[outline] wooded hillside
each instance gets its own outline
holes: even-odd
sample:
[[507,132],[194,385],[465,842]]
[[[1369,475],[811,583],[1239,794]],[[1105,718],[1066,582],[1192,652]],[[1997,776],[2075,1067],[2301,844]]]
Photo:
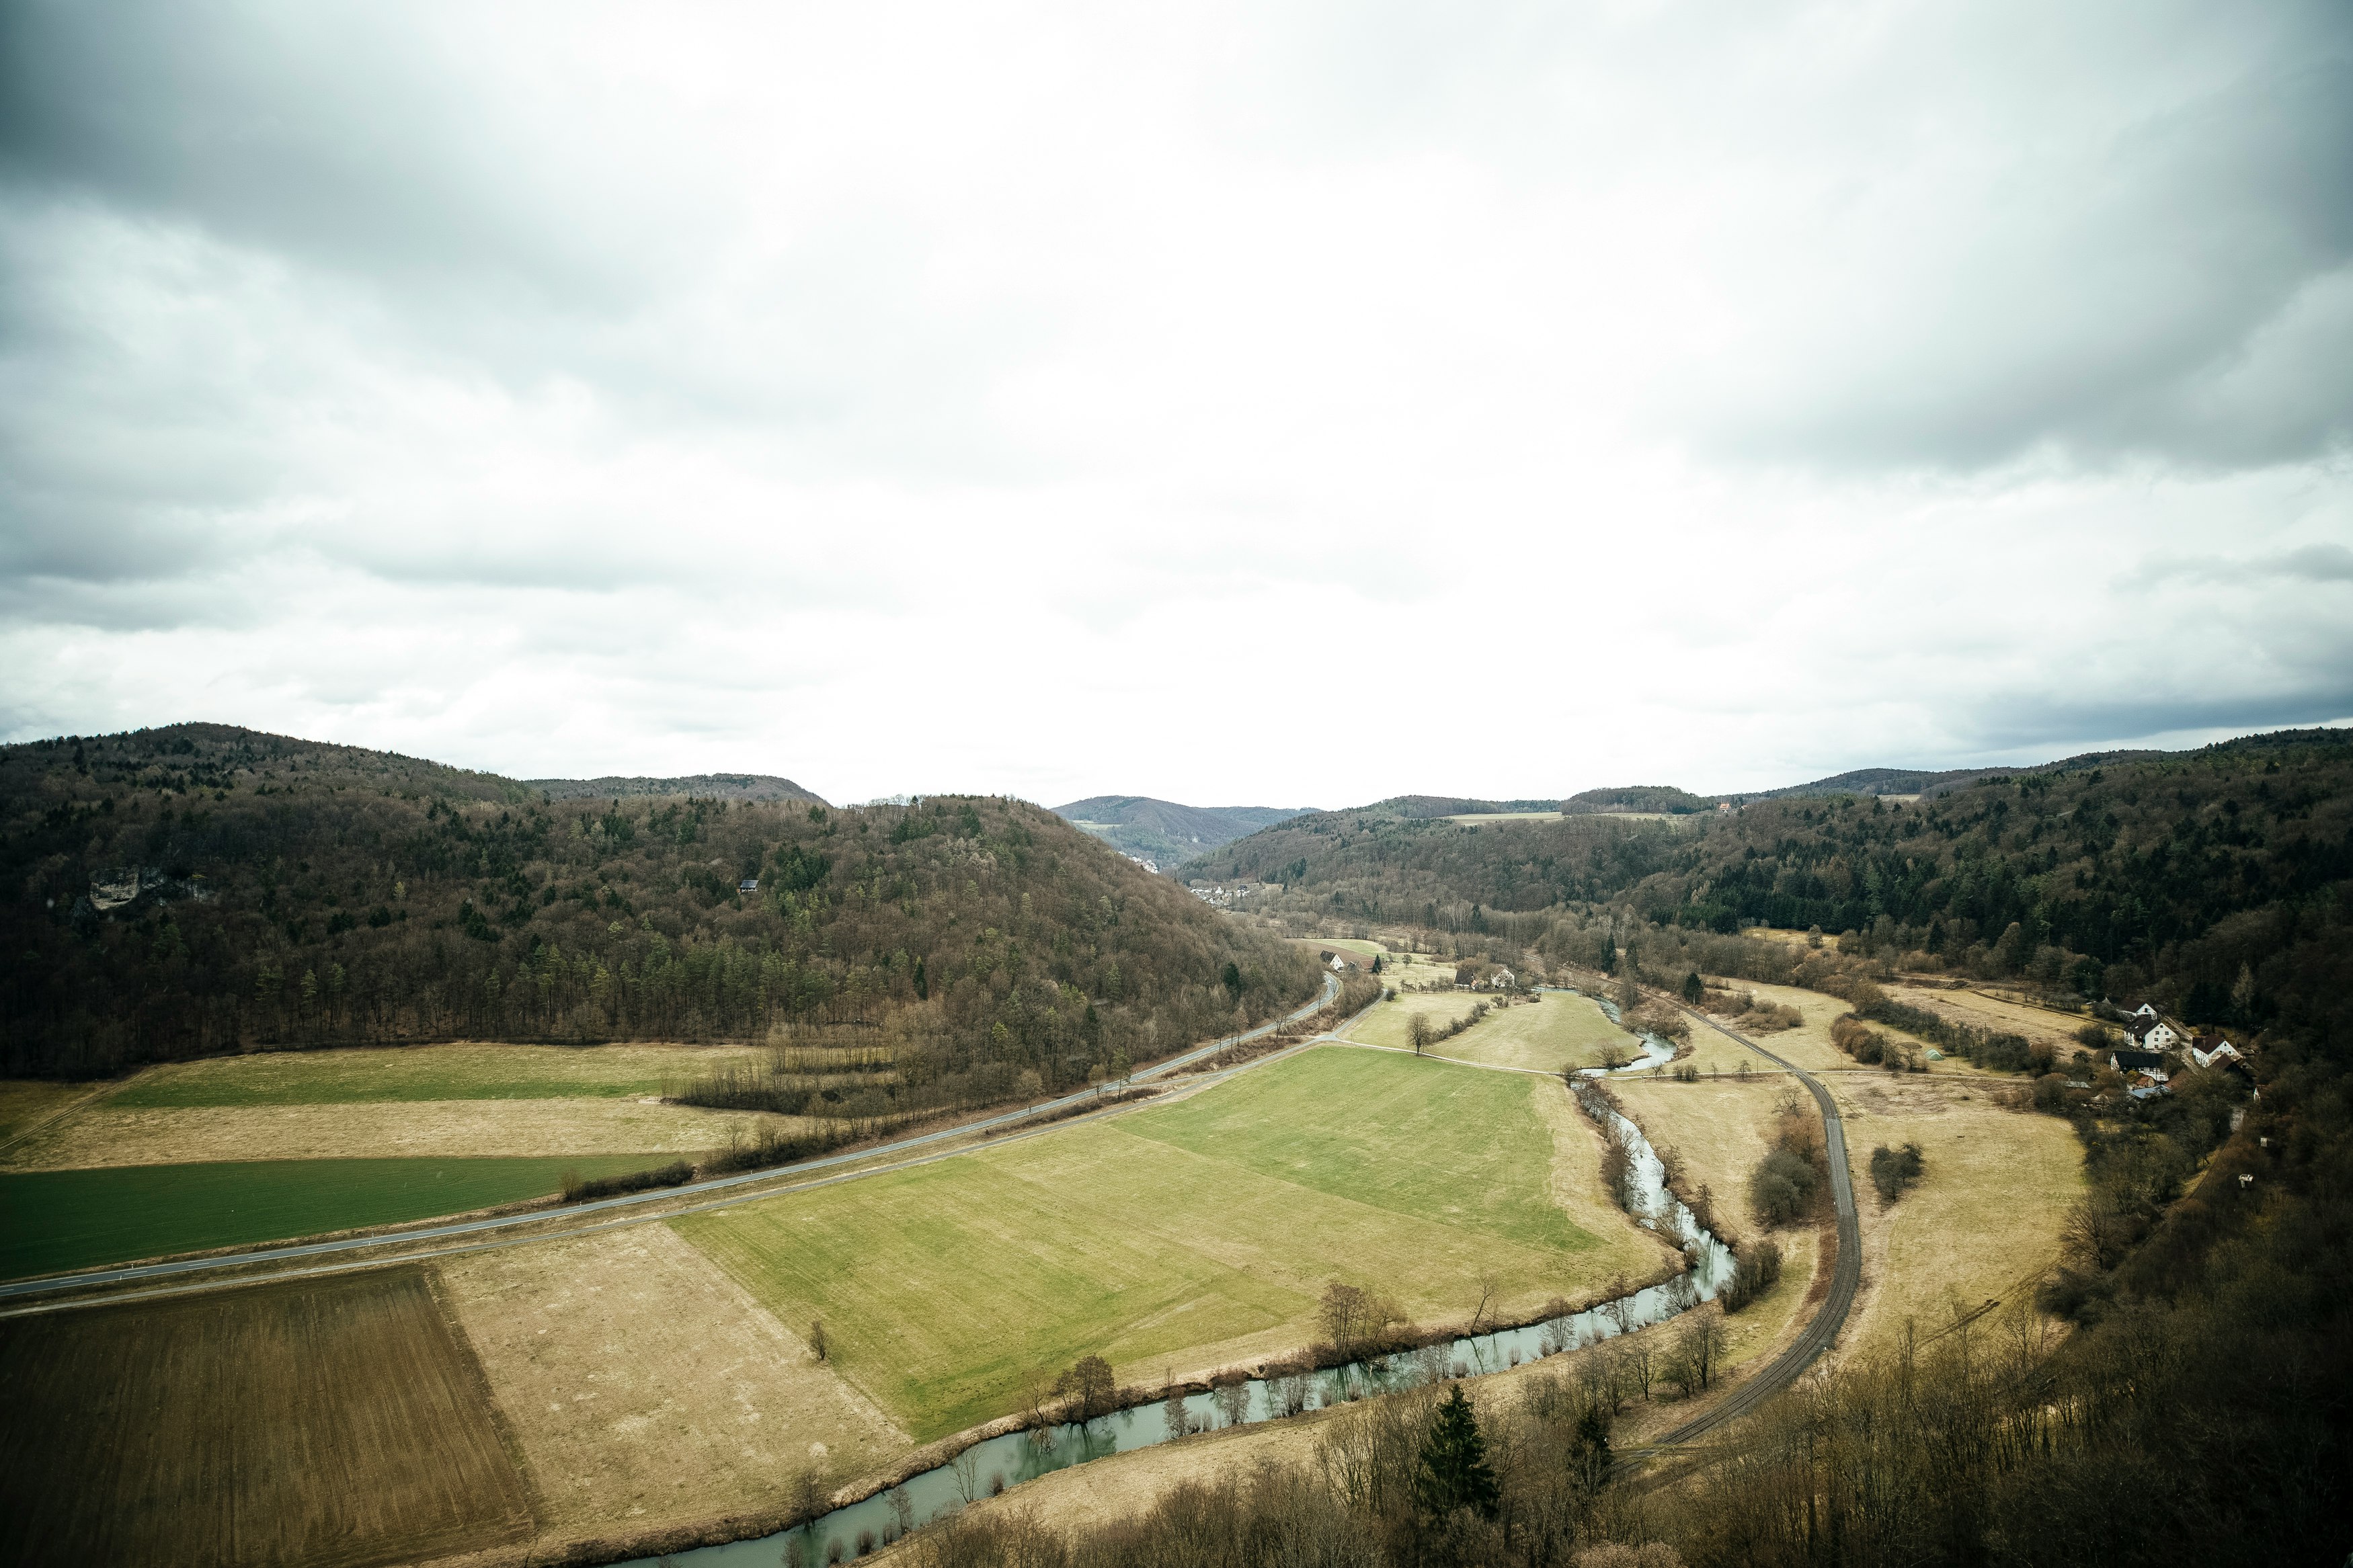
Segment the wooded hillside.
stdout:
[[2353,737],[2322,730],[2255,737],[2192,752],[2087,766],[2073,763],[1978,782],[1949,795],[1901,806],[1866,796],[1778,799],[1663,824],[1590,816],[1476,826],[1402,818],[1376,808],[1303,816],[1205,857],[1197,874],[1283,882],[1280,908],[1303,917],[1395,923],[1454,933],[1509,926],[1519,941],[1541,940],[1547,912],[1584,914],[1604,905],[1639,923],[1727,933],[1749,923],[1822,930],[1855,951],[1925,953],[1961,973],[1989,978],[2017,976],[2087,994],[2150,994],[2191,1021],[2251,1025],[2353,1013]]
[[936,797],[913,806],[860,808],[680,798],[553,802],[519,782],[392,755],[206,724],[0,748],[0,920],[13,958],[0,996],[0,1049],[8,1074],[80,1074],[255,1047],[467,1037],[547,1040],[776,1038],[780,1026],[892,1042],[900,1077],[954,1077],[985,1099],[1035,1073],[1045,1087],[1084,1080],[1093,1066],[1147,1058],[1305,1001],[1317,983],[1308,958],[1220,917],[1041,809],[1003,799]]

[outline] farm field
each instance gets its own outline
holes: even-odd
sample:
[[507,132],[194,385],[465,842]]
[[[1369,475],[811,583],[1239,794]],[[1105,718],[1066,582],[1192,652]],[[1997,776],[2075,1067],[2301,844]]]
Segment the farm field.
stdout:
[[402,1047],[256,1053],[151,1068],[104,1098],[111,1108],[237,1107],[450,1100],[659,1097],[665,1082],[758,1057],[752,1047],[628,1045],[567,1047],[457,1043]]
[[[1333,1278],[1397,1294],[1407,1313],[1424,1321],[1467,1318],[1482,1272],[1494,1275],[1504,1310],[1594,1289],[1618,1272],[1646,1276],[1662,1258],[1661,1244],[1622,1219],[1598,1193],[1599,1143],[1588,1126],[1547,1115],[1535,1097],[1557,1084],[1330,1045],[1274,1063],[1184,1100],[914,1170],[671,1222],[789,1325],[823,1316],[838,1368],[921,1442],[1018,1408],[1025,1382],[1093,1352],[1107,1357],[1123,1381],[1152,1384],[1295,1348],[1312,1338],[1315,1298]],[[1552,1194],[1583,1191],[1591,1208],[1571,1214]]]
[[24,1135],[30,1129],[93,1091],[93,1086],[86,1083],[65,1083],[43,1080],[0,1079],[0,1150]]
[[786,1506],[797,1474],[809,1469],[833,1484],[892,1464],[912,1446],[905,1436],[711,1260],[664,1226],[645,1224],[617,1232],[466,1256],[441,1264],[442,1287],[481,1363],[541,1496],[543,1537],[560,1537]]
[[659,1156],[617,1155],[596,1157],[424,1160],[420,1159],[257,1162],[0,1173],[0,1275],[9,1278],[411,1221],[553,1194],[568,1168],[588,1176],[621,1173],[663,1163]]
[[2074,1037],[2075,1031],[2093,1021],[2088,1016],[2068,1015],[1992,997],[1975,991],[1895,985],[1887,988],[1892,1000],[1936,1013],[1947,1020],[1983,1029],[2019,1034],[2030,1041],[2048,1043],[2058,1052],[2058,1059],[2063,1063],[2081,1044]]
[[[1495,1009],[1472,1029],[1430,1047],[1433,1052],[1451,1058],[1552,1073],[1566,1066],[1598,1065],[1603,1047],[1615,1043],[1631,1057],[1639,1052],[1639,1041],[1611,1022],[1590,997],[1553,993],[1539,1001]],[[1382,1002],[1354,1026],[1348,1036],[1361,1043],[1410,1048],[1409,1022],[1416,1014],[1429,1016],[1436,1026],[1467,1016],[1482,995],[1450,990],[1433,993],[1401,991],[1394,1002]]]
[[1388,957],[1388,950],[1383,943],[1366,939],[1301,938],[1295,940],[1299,945],[1309,948],[1342,952],[1365,958]]
[[9,1418],[0,1425],[0,1551],[13,1563],[170,1563],[181,1568],[278,1563],[361,1568],[522,1540],[533,1532],[531,1495],[503,1447],[477,1366],[449,1329],[419,1270],[400,1270],[0,1321],[0,1386],[8,1390]]
[[0,1170],[20,1171],[267,1161],[701,1153],[765,1124],[784,1134],[810,1125],[804,1119],[615,1100],[572,1098],[543,1100],[503,1100],[126,1109],[91,1101],[34,1129],[0,1156]]
[[[1976,1308],[1989,1299],[2013,1303],[2056,1261],[2069,1206],[2085,1190],[2082,1150],[2070,1125],[2060,1118],[2006,1110],[1992,1103],[1982,1086],[1916,1075],[1897,1079],[1856,1075],[1828,1080],[1845,1121],[1863,1238],[1864,1287],[1841,1344],[1850,1351],[1884,1351],[1899,1343],[1905,1319],[1915,1320],[1923,1336],[1949,1325],[1955,1311]],[[1868,1162],[1874,1145],[1898,1147],[1908,1141],[1921,1144],[1925,1158],[1924,1176],[1892,1205],[1883,1204],[1869,1181]]]

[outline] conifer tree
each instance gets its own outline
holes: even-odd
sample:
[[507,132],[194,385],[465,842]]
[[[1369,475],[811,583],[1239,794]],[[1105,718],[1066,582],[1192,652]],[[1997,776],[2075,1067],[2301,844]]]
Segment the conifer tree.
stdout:
[[1498,1484],[1485,1457],[1485,1446],[1473,1412],[1458,1384],[1440,1407],[1424,1443],[1415,1480],[1416,1504],[1426,1518],[1440,1519],[1459,1509],[1469,1509],[1491,1519],[1498,1504]]

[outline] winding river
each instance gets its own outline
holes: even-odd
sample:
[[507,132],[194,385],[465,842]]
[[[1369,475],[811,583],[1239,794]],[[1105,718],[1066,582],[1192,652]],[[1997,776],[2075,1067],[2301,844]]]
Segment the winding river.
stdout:
[[[1687,1273],[1577,1313],[1287,1378],[1250,1380],[1240,1394],[1194,1394],[1184,1398],[1186,1430],[1202,1431],[1280,1418],[1290,1411],[1332,1405],[1448,1378],[1481,1375],[1577,1349],[1673,1317],[1715,1294],[1734,1268],[1734,1257],[1666,1188],[1662,1163],[1637,1126],[1595,1100],[1578,1103],[1632,1150],[1630,1207],[1638,1223],[1674,1241],[1692,1262]],[[1027,1480],[1096,1458],[1165,1443],[1174,1436],[1164,1400],[1117,1410],[1092,1421],[1008,1434],[982,1441],[946,1463],[786,1531],[637,1561],[630,1568],[674,1563],[681,1568],[763,1568],[852,1560],[919,1525]],[[1643,1036],[1645,1059],[1620,1071],[1647,1070],[1673,1057],[1668,1043]],[[1617,1010],[1604,1000],[1601,1005],[1617,1022]]]

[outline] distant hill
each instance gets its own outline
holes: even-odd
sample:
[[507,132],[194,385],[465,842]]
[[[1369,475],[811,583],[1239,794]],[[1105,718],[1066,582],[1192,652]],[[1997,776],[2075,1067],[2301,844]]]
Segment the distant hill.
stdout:
[[[1507,804],[1404,795],[1355,808],[1304,814],[1235,840],[1187,866],[1187,877],[1282,884],[1282,908],[1320,919],[1417,921],[1426,926],[1609,900],[1656,876],[1683,901],[1678,919],[1759,919],[1799,925],[1852,921],[1851,911],[1793,913],[1767,900],[1736,907],[1706,889],[1728,885],[1729,869],[1714,862],[1712,844],[1746,839],[1771,823],[1814,823],[1822,799],[1919,795],[1923,811],[1952,811],[1984,790],[2031,778],[2071,792],[2100,784],[2101,775],[2229,757],[2255,760],[2337,756],[2353,748],[2353,730],[2315,729],[2244,737],[2191,752],[2116,751],[2084,753],[2033,766],[1951,770],[1862,769],[1773,791],[1704,795],[1664,785],[1595,789],[1569,798],[1558,817],[1517,817]],[[1495,812],[1502,819],[1468,831],[1452,820]],[[1720,816],[1712,807],[1723,798],[1742,802],[1747,809]],[[1898,872],[1873,862],[1883,882]]]
[[1603,788],[1582,791],[1560,804],[1564,815],[1603,813],[1661,813],[1679,815],[1712,809],[1715,800],[1700,796],[1675,786],[1654,785]]
[[1562,803],[1554,799],[1489,800],[1472,797],[1444,797],[1415,795],[1391,797],[1350,815],[1383,814],[1409,819],[1422,819],[1478,815],[1511,815],[1560,810]]
[[593,779],[541,779],[522,781],[530,788],[539,791],[552,801],[676,796],[733,801],[792,802],[828,805],[823,798],[788,779],[774,775],[706,773],[669,778],[607,776]]
[[1056,814],[1127,854],[1151,858],[1166,869],[1244,836],[1306,814],[1307,808],[1279,808],[1257,806],[1198,807],[1146,797],[1105,795],[1087,798],[1052,808]]

